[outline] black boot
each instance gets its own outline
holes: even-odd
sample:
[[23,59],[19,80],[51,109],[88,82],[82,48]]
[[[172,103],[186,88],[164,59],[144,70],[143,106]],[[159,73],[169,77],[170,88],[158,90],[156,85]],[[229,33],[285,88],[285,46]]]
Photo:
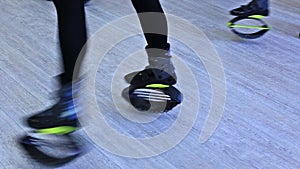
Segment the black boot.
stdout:
[[171,57],[169,47],[166,50],[154,48],[147,48],[146,46],[146,50],[148,55],[148,61],[149,65],[145,67],[145,69],[141,71],[133,72],[128,74],[124,77],[126,82],[130,83],[132,85],[144,86],[148,84],[156,83],[163,84],[172,85],[176,84],[176,80],[177,78],[175,73],[175,69],[171,61]]
[[[72,90],[72,85],[66,85],[62,87],[61,88],[58,93],[59,97],[60,98],[58,102],[50,108],[44,111],[38,113],[28,118],[27,122],[30,127],[37,129],[43,129],[59,127],[65,126],[72,127],[76,127],[78,126],[78,122],[77,113],[75,107],[73,95]],[[65,131],[60,131],[63,132]]]
[[230,11],[230,14],[233,15],[241,17],[245,17],[253,15],[259,15],[268,16],[269,14],[268,5],[268,1],[266,0],[252,0],[249,4],[245,5],[240,6],[242,7],[236,8]]

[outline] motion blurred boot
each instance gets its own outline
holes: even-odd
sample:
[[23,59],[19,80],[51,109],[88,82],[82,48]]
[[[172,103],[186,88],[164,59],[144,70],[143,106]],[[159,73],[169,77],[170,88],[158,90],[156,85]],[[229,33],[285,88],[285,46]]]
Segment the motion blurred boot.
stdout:
[[165,49],[150,48],[146,47],[146,51],[148,55],[148,61],[149,65],[145,67],[145,69],[141,71],[133,72],[126,75],[125,78],[126,82],[127,82],[134,86],[144,86],[148,84],[158,83],[161,84],[173,85],[176,84],[176,80],[177,78],[175,73],[175,69],[172,62],[171,61],[170,48],[168,44],[168,47],[164,50]]
[[63,86],[62,86],[58,93],[59,99],[59,101],[54,105],[50,108],[41,112],[38,113],[28,118],[27,122],[30,127],[37,129],[42,129],[59,127],[64,126],[74,127],[78,127],[78,120],[74,102],[75,102],[75,97],[73,97],[72,89],[72,85],[65,85]]
[[245,17],[253,15],[260,15],[267,16],[269,15],[268,4],[268,0],[252,0],[249,4],[245,5],[240,6],[242,7],[236,8],[230,11],[230,14],[233,15],[241,17]]

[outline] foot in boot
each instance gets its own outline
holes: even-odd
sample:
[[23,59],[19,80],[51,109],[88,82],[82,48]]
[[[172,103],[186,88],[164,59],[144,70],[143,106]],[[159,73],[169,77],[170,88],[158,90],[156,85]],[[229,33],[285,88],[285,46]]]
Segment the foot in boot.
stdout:
[[230,13],[232,15],[243,17],[245,17],[253,15],[260,15],[267,16],[269,15],[269,11],[267,5],[261,6],[258,4],[256,0],[254,0],[249,3],[250,4],[244,5],[241,6],[241,7],[231,10]]
[[141,71],[131,73],[125,76],[125,80],[133,86],[138,87],[142,87],[151,84],[161,84],[172,85],[176,84],[176,74],[174,73],[171,75],[163,70],[152,68],[148,68]]
[[60,100],[54,105],[50,108],[44,111],[38,113],[28,118],[27,122],[30,127],[37,129],[41,129],[52,128],[62,126],[70,126],[77,127],[78,125],[78,120],[77,115],[75,110],[74,99],[72,93],[72,89],[71,85],[66,86],[62,87],[59,93]]
[[[176,83],[177,78],[175,73],[175,69],[172,62],[171,61],[171,56],[169,50],[170,49],[165,50],[153,48],[146,48],[146,49],[148,56],[148,60],[149,64],[144,70],[140,71],[133,72],[128,74],[124,77],[126,82],[131,84],[136,83],[143,84],[143,83],[147,84],[154,83],[160,83],[164,84],[173,85]],[[133,78],[134,80],[136,82],[133,82]]]

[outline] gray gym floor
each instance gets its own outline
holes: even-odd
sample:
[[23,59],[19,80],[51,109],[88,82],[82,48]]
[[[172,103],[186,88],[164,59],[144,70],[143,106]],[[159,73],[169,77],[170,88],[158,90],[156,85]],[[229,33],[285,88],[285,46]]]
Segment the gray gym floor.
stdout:
[[[298,35],[300,31],[300,0],[286,0],[270,1],[271,16],[264,19],[272,28],[268,33],[259,39],[251,40],[241,39],[232,33],[226,26],[226,22],[233,17],[228,14],[228,10],[248,2],[244,1],[222,0],[201,1],[197,0],[161,0],[162,4],[166,12],[185,20],[204,32],[211,44],[207,47],[212,47],[216,50],[224,71],[226,83],[226,99],[223,114],[215,117],[217,125],[216,129],[208,139],[200,143],[199,136],[204,130],[211,107],[222,107],[222,104],[211,106],[213,95],[222,95],[222,89],[218,89],[213,93],[212,78],[223,84],[222,77],[213,77],[205,60],[200,60],[190,46],[175,38],[170,38],[174,59],[183,61],[191,71],[178,71],[185,68],[176,62],[179,82],[184,85],[191,72],[195,77],[198,88],[186,85],[189,90],[183,93],[186,100],[199,97],[192,95],[199,93],[200,97],[199,102],[185,102],[170,112],[158,115],[157,119],[148,123],[136,123],[126,119],[116,108],[119,100],[123,105],[123,98],[113,98],[111,93],[118,94],[111,86],[117,86],[121,89],[127,85],[121,77],[127,73],[118,69],[121,62],[133,66],[132,71],[145,67],[146,61],[146,56],[141,57],[141,61],[130,61],[125,63],[124,59],[131,55],[135,56],[137,51],[142,50],[145,45],[145,41],[141,35],[132,36],[115,45],[106,55],[97,69],[95,91],[97,102],[109,125],[116,130],[132,138],[151,138],[168,131],[184,111],[179,113],[180,107],[188,106],[190,110],[197,109],[195,122],[191,127],[186,136],[170,149],[152,157],[138,158],[125,157],[119,154],[115,154],[99,145],[91,138],[85,137],[88,141],[88,151],[82,156],[59,168],[91,168],[104,169],[112,168],[137,169],[144,168],[167,169],[171,168],[190,169],[293,169],[300,168],[300,60],[299,53],[300,45]],[[45,0],[1,0],[0,11],[0,118],[0,168],[14,169],[19,168],[47,168],[28,157],[17,143],[17,139],[32,129],[24,125],[23,118],[54,104],[54,94],[58,84],[54,77],[61,72],[56,23],[56,17],[53,4]],[[110,1],[106,0],[94,0],[86,7],[89,36],[96,35],[97,31],[104,26],[125,16],[134,14],[134,10],[129,0]],[[182,33],[177,31],[173,37],[189,37],[193,33],[183,29]],[[139,114],[137,119],[151,119],[153,115]],[[178,132],[190,124],[180,120]],[[118,144],[118,140],[108,136],[105,140],[114,144]],[[133,149],[139,150],[139,146],[133,147],[123,147],[127,152]],[[159,149],[173,140],[165,140],[165,142],[155,148]],[[206,40],[202,33],[203,39],[198,39],[200,46]],[[203,50],[202,59],[211,52]],[[96,132],[103,133],[108,132],[98,128]],[[175,133],[167,138],[176,139]],[[197,46],[198,41],[194,41],[193,45]],[[125,32],[127,28],[118,28]],[[81,131],[80,135],[86,135]]]

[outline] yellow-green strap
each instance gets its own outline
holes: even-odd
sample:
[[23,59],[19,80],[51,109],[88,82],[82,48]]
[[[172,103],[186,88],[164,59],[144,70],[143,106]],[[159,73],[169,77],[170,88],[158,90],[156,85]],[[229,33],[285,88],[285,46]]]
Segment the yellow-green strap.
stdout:
[[47,134],[51,134],[62,135],[70,133],[75,131],[78,128],[71,126],[61,126],[59,127],[50,128],[44,129],[39,129],[35,131],[38,133]]
[[248,25],[234,24],[230,24],[229,26],[227,22],[227,25],[232,28],[245,28],[256,29],[269,30],[270,28],[271,27],[259,26],[252,26]]
[[260,15],[252,15],[247,17],[250,17],[248,18],[261,19],[265,17],[266,16]]
[[171,87],[169,85],[161,84],[150,84],[145,86],[147,87],[145,88],[166,88]]

